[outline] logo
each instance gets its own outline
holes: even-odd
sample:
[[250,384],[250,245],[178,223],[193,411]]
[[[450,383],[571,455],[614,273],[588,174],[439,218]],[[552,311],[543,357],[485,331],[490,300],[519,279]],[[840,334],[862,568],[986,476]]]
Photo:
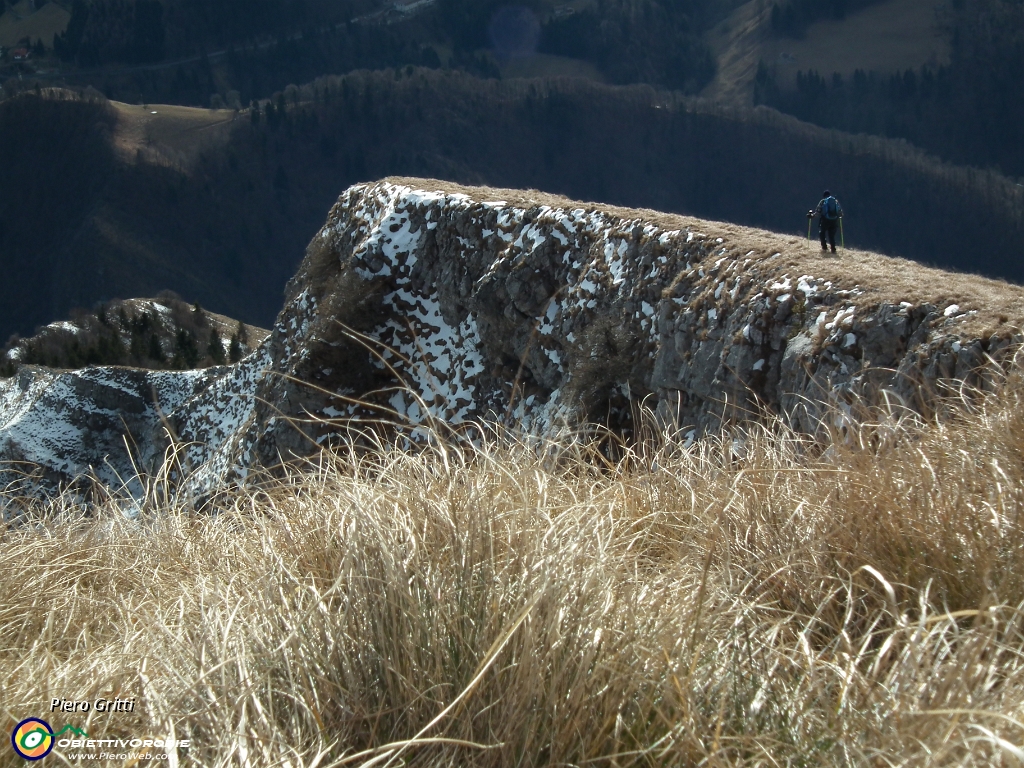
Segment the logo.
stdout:
[[83,730],[67,725],[55,734],[50,725],[44,720],[37,718],[29,718],[20,722],[12,732],[12,746],[17,754],[27,760],[39,760],[50,753],[58,737],[69,731],[76,735],[89,737]]
[[49,754],[55,743],[54,731],[46,721],[36,718],[29,718],[20,722],[14,729],[11,737],[13,748],[17,754],[27,760],[39,760]]

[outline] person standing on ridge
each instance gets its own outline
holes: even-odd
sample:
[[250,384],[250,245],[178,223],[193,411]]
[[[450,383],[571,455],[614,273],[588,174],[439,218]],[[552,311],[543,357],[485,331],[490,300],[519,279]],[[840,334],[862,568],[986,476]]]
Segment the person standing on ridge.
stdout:
[[807,218],[812,219],[815,215],[819,215],[819,232],[822,252],[827,252],[826,236],[831,247],[832,254],[836,252],[836,232],[842,216],[842,209],[837,199],[826,189],[823,193],[823,197],[814,210],[808,211]]

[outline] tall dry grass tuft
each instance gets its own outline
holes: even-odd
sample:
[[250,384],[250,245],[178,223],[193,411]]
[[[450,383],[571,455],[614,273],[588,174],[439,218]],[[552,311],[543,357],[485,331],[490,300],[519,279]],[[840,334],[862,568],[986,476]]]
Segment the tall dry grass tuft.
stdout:
[[[586,440],[569,438],[543,446],[492,434],[479,447],[438,444],[412,453],[382,443],[377,450],[322,456],[317,463],[221,495],[204,515],[158,482],[143,504],[116,496],[85,513],[63,498],[7,528],[0,551],[0,705],[9,727],[26,716],[46,716],[56,729],[69,722],[95,738],[168,736],[192,740],[178,764],[323,766],[1016,765],[1024,758],[1024,553],[1021,512],[1024,501],[1024,385],[1013,379],[996,394],[939,423],[881,422],[848,429],[823,450],[777,425],[752,428],[739,448],[729,434],[686,447],[669,438],[652,439],[609,468]],[[51,698],[90,699],[137,698],[134,713],[49,714]]]

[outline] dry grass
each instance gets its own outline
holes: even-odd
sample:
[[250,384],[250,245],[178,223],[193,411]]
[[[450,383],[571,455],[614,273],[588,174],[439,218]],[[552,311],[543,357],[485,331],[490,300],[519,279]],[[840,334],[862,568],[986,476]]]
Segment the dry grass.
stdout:
[[525,78],[558,77],[583,78],[599,82],[604,82],[604,78],[599,69],[593,64],[585,60],[548,54],[535,54],[528,57],[514,58],[501,62],[501,73],[503,78]]
[[[7,528],[0,551],[0,706],[9,725],[33,715],[85,729],[94,738],[175,734],[194,743],[183,764],[425,766],[1018,765],[1024,740],[1024,385],[1015,373],[999,393],[940,423],[888,422],[851,429],[824,451],[776,426],[754,428],[739,451],[729,435],[685,447],[658,434],[613,466],[580,434],[540,447],[504,436],[484,439],[480,448],[437,445],[412,453],[386,446],[356,455],[325,455],[318,464],[220,495],[203,515],[159,481],[143,502],[117,497],[86,514],[67,497],[30,511],[28,521]],[[48,716],[50,698],[91,699],[101,695],[138,698],[135,713]]]
[[219,147],[228,141],[230,125],[236,118],[235,111],[224,109],[216,110],[160,104],[146,105],[133,105],[112,101],[111,104],[117,112],[118,118],[114,139],[117,147],[127,158],[134,159],[141,151],[149,162],[186,166],[203,150]]

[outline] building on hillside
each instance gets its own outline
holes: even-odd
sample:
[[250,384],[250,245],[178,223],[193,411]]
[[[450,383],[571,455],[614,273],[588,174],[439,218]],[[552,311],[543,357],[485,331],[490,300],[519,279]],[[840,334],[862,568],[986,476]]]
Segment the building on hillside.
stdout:
[[11,59],[16,62],[27,61],[31,56],[29,49],[25,48],[16,48],[11,51]]

